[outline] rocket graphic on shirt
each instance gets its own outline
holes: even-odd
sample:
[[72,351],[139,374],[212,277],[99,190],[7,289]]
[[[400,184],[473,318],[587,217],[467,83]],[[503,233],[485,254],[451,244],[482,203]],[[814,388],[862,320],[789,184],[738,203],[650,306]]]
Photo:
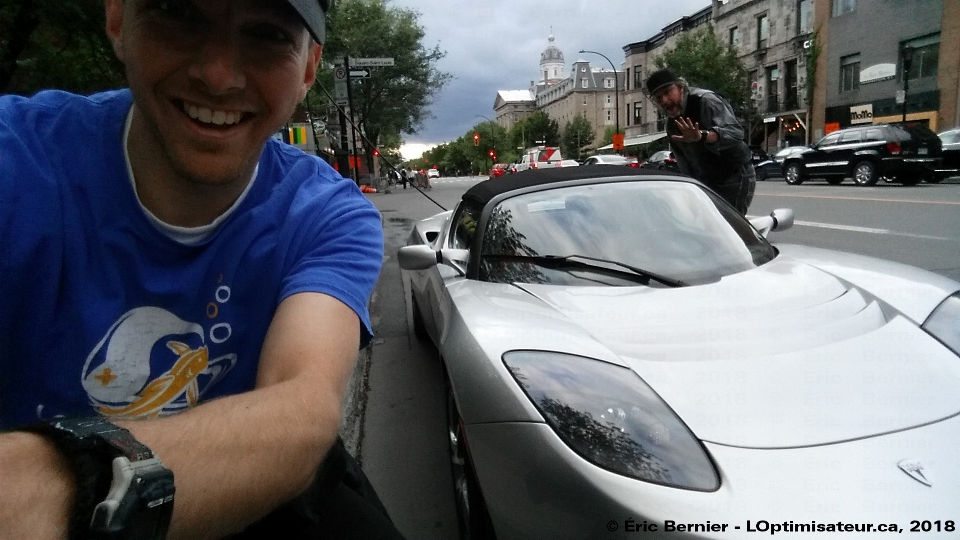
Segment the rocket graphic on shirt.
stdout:
[[207,389],[225,376],[236,363],[236,354],[228,354],[211,360],[201,325],[183,320],[163,308],[146,306],[133,309],[122,315],[109,329],[87,358],[82,373],[82,384],[93,406],[103,415],[129,417],[153,417],[176,413],[196,404]]

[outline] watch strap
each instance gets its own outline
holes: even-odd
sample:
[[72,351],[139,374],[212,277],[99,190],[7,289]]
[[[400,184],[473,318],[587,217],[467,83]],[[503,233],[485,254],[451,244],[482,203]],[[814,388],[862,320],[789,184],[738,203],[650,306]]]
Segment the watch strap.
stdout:
[[[75,479],[76,489],[73,512],[70,519],[68,534],[70,539],[129,538],[129,527],[119,526],[112,520],[118,509],[124,514],[130,511],[129,504],[136,504],[138,500],[159,501],[147,504],[150,515],[144,524],[131,524],[134,529],[147,524],[154,532],[135,538],[164,538],[169,521],[173,497],[173,475],[156,457],[150,449],[135,439],[129,431],[101,417],[56,419],[27,426],[22,430],[39,434],[50,440],[66,460]],[[135,497],[124,497],[127,491],[133,490]]]

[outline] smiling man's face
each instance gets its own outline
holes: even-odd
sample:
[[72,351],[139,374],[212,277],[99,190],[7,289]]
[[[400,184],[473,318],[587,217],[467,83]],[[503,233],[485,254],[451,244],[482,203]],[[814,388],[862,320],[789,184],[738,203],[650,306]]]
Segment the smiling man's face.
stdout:
[[129,148],[142,153],[141,160],[185,180],[210,185],[222,185],[249,179],[267,139],[286,123],[314,80],[321,51],[288,3],[275,0],[107,0],[107,30],[119,59],[123,61],[135,103]]

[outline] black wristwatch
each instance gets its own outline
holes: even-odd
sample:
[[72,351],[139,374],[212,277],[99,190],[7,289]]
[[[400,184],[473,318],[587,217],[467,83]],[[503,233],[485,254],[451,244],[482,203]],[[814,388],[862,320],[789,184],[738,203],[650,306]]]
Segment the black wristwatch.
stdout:
[[175,488],[173,474],[150,449],[135,439],[129,431],[113,424],[103,417],[74,419],[57,419],[32,425],[24,429],[42,435],[51,441],[67,460],[76,478],[77,493],[69,531],[69,539],[112,540],[161,540],[165,538],[172,514]]
[[707,137],[711,131],[707,130],[700,130],[701,138],[702,142],[707,145]]

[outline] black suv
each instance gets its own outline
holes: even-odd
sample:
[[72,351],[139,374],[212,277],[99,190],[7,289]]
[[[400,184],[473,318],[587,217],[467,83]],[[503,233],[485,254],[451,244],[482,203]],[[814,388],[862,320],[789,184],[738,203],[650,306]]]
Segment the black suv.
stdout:
[[852,177],[857,185],[866,186],[874,185],[881,177],[890,182],[897,182],[909,186],[916,185],[925,178],[933,176],[941,161],[941,141],[934,132],[921,124],[920,123],[879,124],[848,128],[830,133],[810,148],[788,157],[783,164],[784,176],[787,184],[798,185],[810,177],[825,178],[830,185],[838,185],[847,177]]

